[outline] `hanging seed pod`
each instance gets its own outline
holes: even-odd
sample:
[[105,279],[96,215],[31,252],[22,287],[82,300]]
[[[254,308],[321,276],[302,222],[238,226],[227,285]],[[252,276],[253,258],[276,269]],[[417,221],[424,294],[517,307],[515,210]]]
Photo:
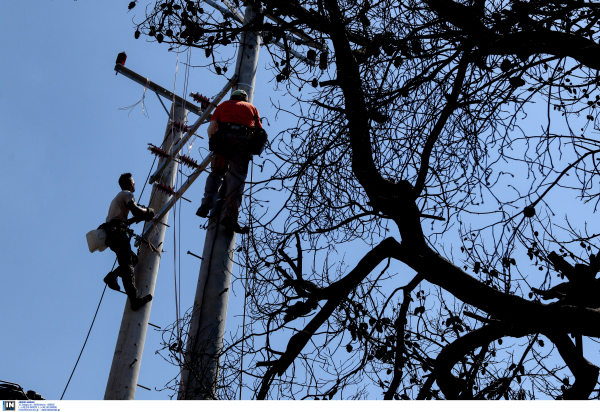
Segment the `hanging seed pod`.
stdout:
[[530,218],[532,218],[536,213],[535,208],[531,206],[528,206],[524,208],[523,212],[525,217]]
[[315,79],[313,79],[311,85],[312,83],[312,86],[316,88],[317,86],[318,88],[318,81],[315,77]]
[[317,55],[315,50],[309,49],[307,53],[307,59],[312,62],[315,63],[316,61]]
[[133,1],[131,2],[130,2],[128,6],[128,10],[129,10],[133,9],[136,5],[136,3],[137,2]]
[[156,36],[156,38],[158,42],[158,43],[162,43],[163,39],[163,35],[162,33],[158,33]]
[[322,70],[326,70],[328,65],[328,51],[324,51],[320,54],[319,59],[319,68]]
[[134,35],[135,39],[139,39],[140,35],[141,34],[139,30],[136,30],[135,34]]
[[521,78],[517,77],[514,77],[509,79],[509,83],[514,87],[520,87],[524,85],[525,85],[525,81]]
[[394,46],[388,43],[386,43],[382,45],[382,47],[383,49],[386,54],[386,55],[391,56],[394,54],[395,50]]

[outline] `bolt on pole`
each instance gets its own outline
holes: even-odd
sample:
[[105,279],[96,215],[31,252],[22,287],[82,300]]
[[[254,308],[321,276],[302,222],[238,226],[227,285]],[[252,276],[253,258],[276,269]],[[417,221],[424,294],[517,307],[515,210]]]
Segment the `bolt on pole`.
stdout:
[[[224,214],[224,202],[219,202],[209,220],[205,240],[203,254],[186,347],[186,353],[182,367],[178,399],[215,399],[219,372],[220,355],[222,350],[233,265],[236,235],[219,224]],[[248,95],[248,100],[251,104],[253,99],[260,43],[260,34],[252,32],[244,32],[239,46],[236,65],[237,83],[232,90],[244,90]],[[251,21],[257,14],[250,6],[245,9],[245,22]],[[225,193],[223,186],[220,193]],[[241,186],[240,193],[244,192]]]
[[[105,400],[130,400],[134,399],[152,304],[152,300],[137,311],[132,311],[127,299],[104,397]],[[156,282],[161,256],[151,250],[149,246],[142,243],[138,254],[139,262],[135,268],[135,283],[140,296],[148,294],[154,295]],[[159,221],[165,224],[157,223],[154,229],[154,236],[148,236],[148,240],[160,251],[164,240],[169,213],[167,212]],[[175,142],[181,139],[183,131],[176,131],[171,123],[168,123],[162,149],[169,153],[172,149]],[[170,187],[174,186],[178,168],[178,162],[172,162],[165,168],[159,182]],[[169,200],[171,196],[153,188],[149,206],[156,211],[161,210]],[[172,105],[171,109],[172,119],[182,124],[186,121],[188,111],[177,105]],[[152,222],[147,222],[145,226],[152,225]]]

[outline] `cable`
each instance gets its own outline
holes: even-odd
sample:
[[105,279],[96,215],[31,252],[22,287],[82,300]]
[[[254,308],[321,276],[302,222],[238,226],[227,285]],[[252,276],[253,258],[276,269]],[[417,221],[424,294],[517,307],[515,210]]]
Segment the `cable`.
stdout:
[[[106,290],[106,283],[103,291],[97,308],[84,343],[77,360],[68,381],[62,394],[60,400],[62,400],[64,396],[76,369],[76,368],[84,350],[88,340],[100,307],[104,295]],[[144,191],[155,163],[156,157],[152,164],[151,168],[139,197],[140,199],[142,196]],[[112,267],[111,272],[113,271],[117,262],[117,258],[116,257]]]
[[152,170],[156,161],[156,156],[154,159],[148,175],[142,190],[138,199],[141,199],[142,196],[146,186],[149,180],[149,178],[152,172]]
[[[82,354],[87,342],[89,337],[97,315],[106,289],[107,285],[105,284],[100,300],[93,319],[89,330],[78,358],[69,379],[63,392],[61,396],[60,400],[62,400],[72,378]],[[111,272],[113,271],[117,261],[116,257],[111,270]]]
[[[248,279],[248,266],[249,254],[250,240],[248,235],[243,235],[243,239],[246,238],[246,271],[244,291],[243,321],[242,332],[241,358],[240,375],[240,387],[239,400],[242,400],[243,370],[244,346],[244,342],[246,319],[246,303],[247,299]],[[252,214],[251,208],[252,202],[253,176],[253,161],[252,159],[251,174],[251,180],[249,202],[249,212],[248,212],[251,235],[253,235]]]

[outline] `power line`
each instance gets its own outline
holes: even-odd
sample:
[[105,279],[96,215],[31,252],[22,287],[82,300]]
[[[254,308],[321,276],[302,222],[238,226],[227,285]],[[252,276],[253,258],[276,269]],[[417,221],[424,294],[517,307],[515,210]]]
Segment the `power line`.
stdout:
[[[69,379],[63,392],[61,396],[60,400],[62,400],[72,378],[82,354],[87,342],[89,337],[97,315],[106,289],[107,285],[105,284],[100,300],[93,319],[91,324],[87,335],[82,348],[79,355]],[[111,270],[111,272],[113,271],[117,261],[116,257]]]

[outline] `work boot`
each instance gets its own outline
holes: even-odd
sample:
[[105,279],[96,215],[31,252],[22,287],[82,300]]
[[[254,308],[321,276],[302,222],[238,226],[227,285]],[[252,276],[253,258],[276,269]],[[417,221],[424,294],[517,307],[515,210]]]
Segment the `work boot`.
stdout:
[[237,219],[235,219],[229,216],[225,216],[221,222],[223,225],[234,232],[241,234],[248,234],[249,232],[249,228],[245,226],[246,227],[241,227],[237,221]]
[[152,300],[152,294],[148,294],[142,297],[138,297],[135,299],[130,301],[131,303],[131,310],[136,311]]
[[119,285],[117,281],[117,275],[114,274],[114,272],[110,272],[105,276],[104,281],[109,288],[116,291],[120,291],[121,290]]
[[208,217],[210,210],[209,206],[205,204],[202,204],[198,209],[196,213],[197,216],[204,218]]

